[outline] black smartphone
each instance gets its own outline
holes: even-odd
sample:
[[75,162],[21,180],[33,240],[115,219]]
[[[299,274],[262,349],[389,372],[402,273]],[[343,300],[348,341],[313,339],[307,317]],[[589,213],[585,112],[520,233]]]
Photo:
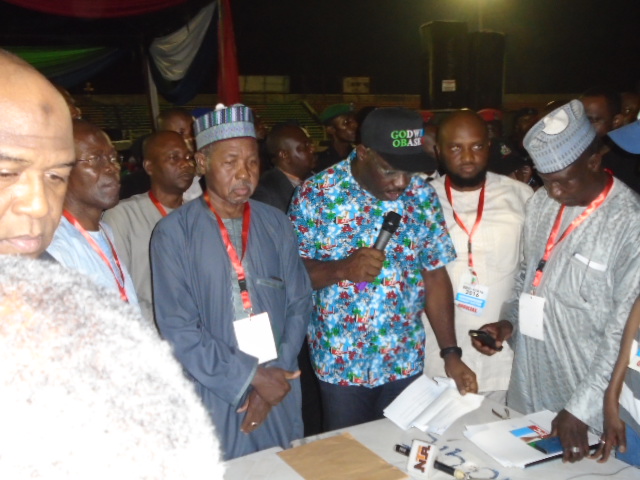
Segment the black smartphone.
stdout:
[[481,343],[486,346],[492,349],[497,351],[501,351],[503,347],[497,347],[495,339],[487,332],[482,330],[469,330],[469,335],[473,338],[477,339]]

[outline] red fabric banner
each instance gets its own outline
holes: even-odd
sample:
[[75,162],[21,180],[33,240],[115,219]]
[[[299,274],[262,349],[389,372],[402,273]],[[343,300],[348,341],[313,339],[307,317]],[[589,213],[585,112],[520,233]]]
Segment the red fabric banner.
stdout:
[[226,105],[231,105],[240,102],[239,77],[235,39],[231,10],[229,0],[220,0],[219,19],[219,27],[218,31],[219,39],[219,56],[218,79],[218,92],[219,100]]
[[113,18],[139,15],[174,7],[185,3],[189,0],[5,0],[9,3],[28,9],[45,13],[71,17],[86,18]]

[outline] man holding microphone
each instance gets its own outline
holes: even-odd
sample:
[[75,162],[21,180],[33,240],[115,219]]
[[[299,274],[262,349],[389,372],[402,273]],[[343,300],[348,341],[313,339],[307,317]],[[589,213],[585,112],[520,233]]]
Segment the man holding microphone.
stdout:
[[[309,332],[312,362],[319,380],[325,415],[324,429],[332,430],[381,418],[385,407],[423,371],[425,335],[420,313],[426,310],[438,341],[447,374],[455,379],[461,393],[477,391],[475,375],[462,361],[453,326],[453,298],[451,282],[444,266],[455,258],[453,246],[447,233],[439,201],[433,187],[414,173],[422,171],[428,157],[422,149],[423,121],[418,113],[402,108],[380,108],[369,114],[362,126],[362,144],[357,146],[348,158],[305,182],[294,197],[289,213],[298,237],[299,249],[314,288],[314,307]],[[390,211],[400,216],[398,227],[382,250],[372,248]]]

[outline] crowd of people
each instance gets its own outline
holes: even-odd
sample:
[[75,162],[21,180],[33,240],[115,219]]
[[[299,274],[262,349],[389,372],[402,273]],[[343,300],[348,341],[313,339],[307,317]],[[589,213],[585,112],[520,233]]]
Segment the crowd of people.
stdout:
[[[155,478],[194,478],[222,470],[221,462],[276,446],[287,448],[294,439],[382,418],[384,409],[419,375],[452,377],[461,394],[478,393],[525,414],[545,409],[556,412],[551,434],[559,436],[565,462],[590,456],[604,462],[612,453],[631,464],[640,466],[640,299],[640,196],[638,95],[590,88],[579,99],[516,111],[511,137],[503,135],[503,112],[493,109],[451,111],[444,116],[397,107],[377,108],[358,116],[350,104],[331,105],[319,115],[330,142],[320,153],[303,126],[291,121],[263,128],[246,105],[219,106],[194,119],[187,110],[174,108],[161,113],[154,132],[138,142],[141,170],[126,177],[127,195],[122,195],[120,157],[104,130],[86,121],[70,99],[22,60],[0,50],[0,100],[8,119],[0,128],[0,339],[5,357],[0,375],[4,405],[2,445],[17,454],[0,458],[0,473],[85,471],[75,459],[87,444],[99,444],[104,471],[153,468]],[[38,435],[44,450],[63,426],[70,434],[46,455],[23,455],[29,437]],[[602,437],[595,454],[586,440],[589,429]]]

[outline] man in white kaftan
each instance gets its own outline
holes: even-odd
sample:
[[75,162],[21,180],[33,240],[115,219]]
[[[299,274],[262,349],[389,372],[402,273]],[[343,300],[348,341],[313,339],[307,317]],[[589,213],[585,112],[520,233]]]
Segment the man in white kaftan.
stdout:
[[[490,144],[486,124],[476,113],[469,110],[462,110],[453,113],[441,122],[436,147],[440,163],[447,174],[431,182],[440,199],[448,230],[456,250],[457,258],[446,266],[453,285],[456,300],[455,317],[456,336],[463,350],[464,360],[477,375],[479,391],[504,404],[510,378],[513,356],[512,350],[506,344],[501,355],[487,357],[473,349],[468,338],[468,331],[477,329],[483,324],[499,320],[502,305],[510,296],[522,257],[523,230],[526,201],[533,195],[533,189],[521,182],[487,171],[490,153]],[[437,357],[435,338],[427,325],[425,373],[429,376],[446,376],[442,364]],[[470,283],[474,289],[479,285],[482,299],[466,293]],[[472,248],[471,256],[468,247],[470,241]]]

